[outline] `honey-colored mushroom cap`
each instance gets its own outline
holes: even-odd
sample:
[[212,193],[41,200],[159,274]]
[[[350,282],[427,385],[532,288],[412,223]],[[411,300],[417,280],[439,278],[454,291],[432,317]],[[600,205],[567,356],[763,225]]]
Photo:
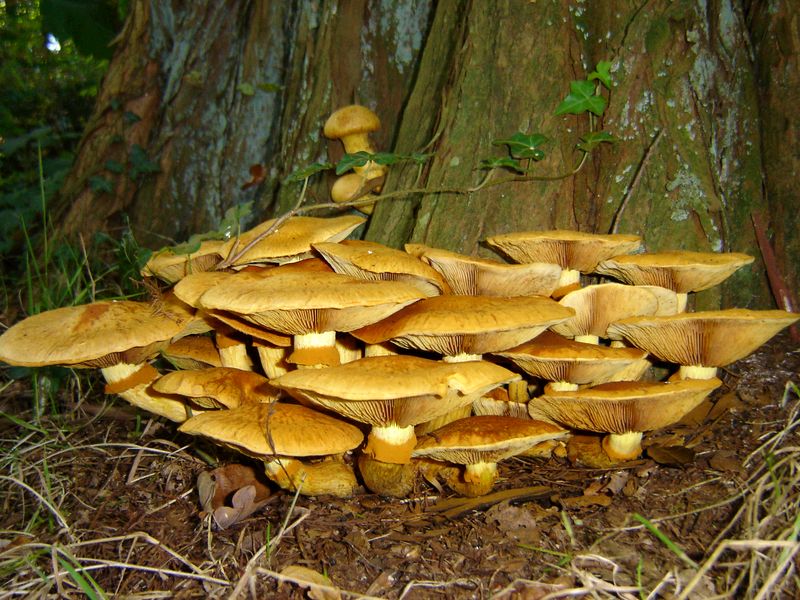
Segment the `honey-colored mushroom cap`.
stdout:
[[449,289],[441,275],[429,265],[405,252],[382,245],[375,242],[356,240],[346,240],[339,243],[320,243],[312,245],[332,267],[335,272],[367,280],[385,280],[406,281],[416,286],[427,296],[436,296]]
[[425,457],[463,465],[484,462],[496,462],[516,455],[543,441],[565,437],[569,432],[563,428],[550,422],[512,417],[487,415],[469,417],[452,422],[428,434],[420,440],[413,453],[413,457]]
[[333,112],[326,121],[323,128],[324,136],[330,139],[339,139],[346,136],[354,135],[372,132],[379,130],[381,126],[380,120],[376,114],[368,108],[360,105],[350,105],[341,108]]
[[491,247],[496,248],[518,263],[533,262],[544,262],[556,264],[563,268],[587,272],[593,271],[599,262],[611,257],[635,251],[641,246],[641,240],[638,236],[622,234],[594,234],[565,230],[552,230],[548,231],[533,231],[502,234],[489,237],[486,241]]
[[66,365],[80,367],[103,367],[122,362],[133,363],[143,362],[158,352],[174,336],[179,335],[187,322],[148,303],[129,301],[99,301],[89,304],[55,309],[31,316],[15,324],[0,336],[0,361],[15,365],[32,367],[50,365]]
[[201,406],[208,408],[217,408],[221,406],[232,408],[252,403],[271,402],[277,399],[277,392],[269,383],[267,378],[255,372],[232,368],[219,367],[199,370],[186,370],[167,373],[152,383],[153,389],[164,394],[173,394],[188,397]]
[[352,331],[353,335],[369,343],[377,343],[389,340],[398,346],[438,353],[447,356],[466,354],[476,355],[503,350],[520,344],[534,337],[549,327],[572,316],[574,311],[550,299],[541,297],[502,297],[449,295],[424,299],[377,323]]
[[726,309],[717,311],[706,311],[668,316],[630,317],[610,324],[609,331],[628,340],[637,347],[647,351],[661,359],[675,364],[689,366],[720,367],[725,366],[749,355],[780,331],[800,319],[800,314],[777,310]]
[[343,453],[356,447],[363,441],[363,435],[358,428],[344,421],[304,406],[277,402],[265,404],[249,404],[233,409],[206,412],[188,419],[178,429],[185,433],[204,436],[249,455],[263,457],[276,455],[300,457],[307,456],[318,456]]
[[527,374],[553,382],[566,382],[579,385],[604,383],[621,370],[632,364],[645,358],[647,353],[636,348],[612,347],[574,341],[548,331],[517,347],[492,354],[509,359]]
[[454,294],[465,295],[510,296],[531,296],[535,295],[550,296],[557,288],[562,269],[556,264],[542,263],[508,264],[493,260],[463,255],[442,249],[421,247],[411,249],[441,274],[448,283]]
[[715,253],[707,252],[676,251],[672,252],[645,253],[625,255],[606,259],[597,266],[596,272],[613,277],[631,285],[653,285],[667,288],[679,293],[695,292],[707,289],[720,283],[741,267],[753,262],[754,257],[740,253]]
[[591,285],[568,293],[559,300],[560,305],[572,308],[575,312],[574,316],[553,326],[552,330],[563,336],[577,338],[583,342],[582,336],[593,336],[597,338],[609,338],[608,324],[630,316],[674,314],[678,312],[678,302],[676,293],[668,289],[654,286],[632,286],[615,283]]
[[[257,242],[245,254],[235,261],[234,265],[241,266],[252,263],[283,263],[295,261],[310,256],[311,245],[318,242],[343,240],[359,225],[365,221],[364,217],[353,215],[345,215],[340,217],[322,218],[301,216],[289,218],[276,229]],[[220,251],[224,257],[242,251],[245,247],[274,226],[276,220],[273,219],[260,224],[236,237],[230,239]]]

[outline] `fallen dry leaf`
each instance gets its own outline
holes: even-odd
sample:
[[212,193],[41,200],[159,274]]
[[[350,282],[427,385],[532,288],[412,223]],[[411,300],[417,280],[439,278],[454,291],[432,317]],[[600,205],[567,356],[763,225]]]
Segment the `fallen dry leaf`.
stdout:
[[279,573],[284,577],[300,586],[309,588],[307,595],[313,600],[341,600],[341,594],[335,589],[330,580],[324,575],[312,569],[298,565],[289,565]]
[[714,453],[709,459],[709,465],[715,470],[740,474],[746,473],[740,461],[733,452],[726,450],[722,450]]
[[271,493],[268,487],[256,477],[256,472],[252,467],[238,464],[231,464],[206,472],[200,473],[197,480],[197,487],[201,505],[204,511],[212,515],[217,525],[222,529],[229,527],[245,518],[265,505]]
[[613,499],[609,496],[604,494],[597,494],[593,495],[588,495],[565,498],[558,498],[558,502],[565,508],[583,508],[593,506],[599,506],[606,507],[611,505]]
[[524,508],[510,505],[506,500],[488,509],[485,517],[487,522],[495,524],[498,530],[512,537],[519,542],[530,544],[538,543],[540,538],[540,529],[537,518],[528,510]]
[[649,446],[647,449],[647,455],[657,463],[662,465],[673,466],[684,466],[693,462],[695,457],[695,452],[692,450],[683,446]]

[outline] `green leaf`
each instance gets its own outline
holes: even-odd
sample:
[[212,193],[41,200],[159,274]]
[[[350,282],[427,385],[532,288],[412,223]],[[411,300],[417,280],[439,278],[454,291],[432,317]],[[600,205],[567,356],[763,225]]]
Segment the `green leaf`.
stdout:
[[252,211],[253,201],[243,202],[230,208],[226,211],[224,216],[217,231],[222,234],[225,239],[232,237],[239,234],[241,230],[243,221],[251,215]]
[[585,80],[580,81],[572,81],[570,85],[570,92],[566,98],[560,103],[555,112],[556,115],[571,114],[579,114],[588,111],[598,116],[602,115],[605,109],[607,101],[604,97],[595,94],[595,86],[591,81]]
[[135,113],[131,111],[125,111],[123,115],[123,120],[125,124],[130,125],[135,123],[141,120],[141,117]]
[[135,143],[131,148],[129,158],[131,166],[130,177],[135,180],[140,174],[155,173],[161,172],[158,164],[150,160],[142,147]]
[[493,140],[493,145],[507,145],[512,156],[516,158],[540,160],[544,157],[544,153],[538,146],[550,140],[541,133],[525,134],[518,132],[507,139]]
[[335,171],[337,175],[341,175],[355,167],[362,167],[372,160],[372,155],[365,151],[361,151],[351,154],[345,154],[341,160],[336,165]]
[[272,83],[266,82],[258,83],[256,87],[261,90],[268,93],[275,93],[279,92],[283,89],[280,85]]
[[406,156],[408,161],[419,165],[423,165],[434,153],[424,153],[416,152]]
[[243,82],[238,85],[236,89],[241,93],[246,96],[253,96],[255,93],[255,89],[253,85],[247,82]]
[[506,157],[499,157],[495,158],[482,160],[479,167],[481,169],[509,168],[521,174],[526,172],[518,160]]
[[98,192],[113,193],[113,186],[111,182],[104,178],[99,176],[93,176],[88,179],[89,184],[91,191]]
[[323,163],[316,162],[293,172],[287,177],[285,181],[290,183],[293,182],[300,182],[322,171],[333,169],[335,165],[327,162]]
[[104,164],[104,168],[112,173],[121,174],[124,172],[124,165],[116,160],[108,159]]
[[590,152],[596,148],[599,145],[603,143],[614,143],[619,140],[611,134],[604,131],[597,131],[588,133],[581,137],[577,147],[584,152]]
[[612,84],[610,70],[612,63],[609,61],[599,61],[594,72],[589,74],[588,79],[589,81],[598,80],[608,89],[610,89]]

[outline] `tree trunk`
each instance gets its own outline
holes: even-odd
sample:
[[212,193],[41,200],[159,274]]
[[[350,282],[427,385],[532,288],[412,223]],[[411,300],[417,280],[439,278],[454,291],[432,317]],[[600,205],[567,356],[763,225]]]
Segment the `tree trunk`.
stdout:
[[[113,226],[125,211],[138,238],[153,246],[215,227],[228,207],[253,199],[260,218],[283,213],[297,202],[300,185],[283,183],[287,174],[311,162],[339,159],[341,147],[322,138],[321,125],[334,108],[357,101],[376,110],[385,126],[374,138],[377,148],[403,153],[425,150],[433,154],[424,167],[392,165],[383,192],[425,188],[429,191],[378,203],[365,236],[397,247],[410,240],[472,254],[492,255],[481,243],[488,235],[523,229],[573,228],[585,231],[638,233],[650,251],[672,248],[747,252],[759,258],[749,214],[756,209],[770,216],[781,263],[791,283],[798,281],[798,226],[798,199],[791,193],[798,152],[792,98],[798,88],[797,19],[785,2],[751,1],[744,10],[737,0],[588,3],[560,0],[473,2],[462,0],[378,0],[276,2],[241,0],[219,3],[136,2],[101,93],[93,125],[88,129],[64,195],[64,232],[86,232]],[[601,59],[611,61],[614,81],[603,118],[596,124],[620,140],[594,150],[575,175],[568,174],[582,161],[576,143],[591,127],[587,116],[554,116],[571,80],[584,79]],[[546,158],[532,166],[529,178],[495,170],[477,191],[487,172],[479,169],[480,160],[503,155],[506,148],[492,143],[518,132],[547,134]],[[723,287],[698,295],[697,306],[771,306],[762,263],[758,260]],[[334,176],[330,173],[312,178],[307,201],[325,201]],[[265,164],[268,178],[257,187],[242,191],[251,164]],[[114,183],[113,195],[93,190],[90,177],[100,175]]]

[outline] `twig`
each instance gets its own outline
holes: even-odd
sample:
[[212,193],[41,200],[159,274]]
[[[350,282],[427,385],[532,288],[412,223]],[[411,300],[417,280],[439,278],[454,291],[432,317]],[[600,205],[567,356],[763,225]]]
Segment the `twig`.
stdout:
[[[756,238],[766,270],[770,287],[774,298],[779,307],[789,312],[794,312],[798,306],[797,300],[788,287],[780,270],[772,247],[768,239],[765,226],[759,212],[752,212],[751,218],[755,232]],[[794,342],[800,342],[800,331],[798,331],[797,326],[793,324],[789,328],[790,334]]]
[[628,187],[622,200],[614,216],[609,232],[611,234],[617,233],[622,214],[625,210],[632,195],[633,190],[637,188],[642,175],[655,147],[660,139],[662,130],[658,130],[646,150],[641,161],[639,163],[636,172],[632,181]]

